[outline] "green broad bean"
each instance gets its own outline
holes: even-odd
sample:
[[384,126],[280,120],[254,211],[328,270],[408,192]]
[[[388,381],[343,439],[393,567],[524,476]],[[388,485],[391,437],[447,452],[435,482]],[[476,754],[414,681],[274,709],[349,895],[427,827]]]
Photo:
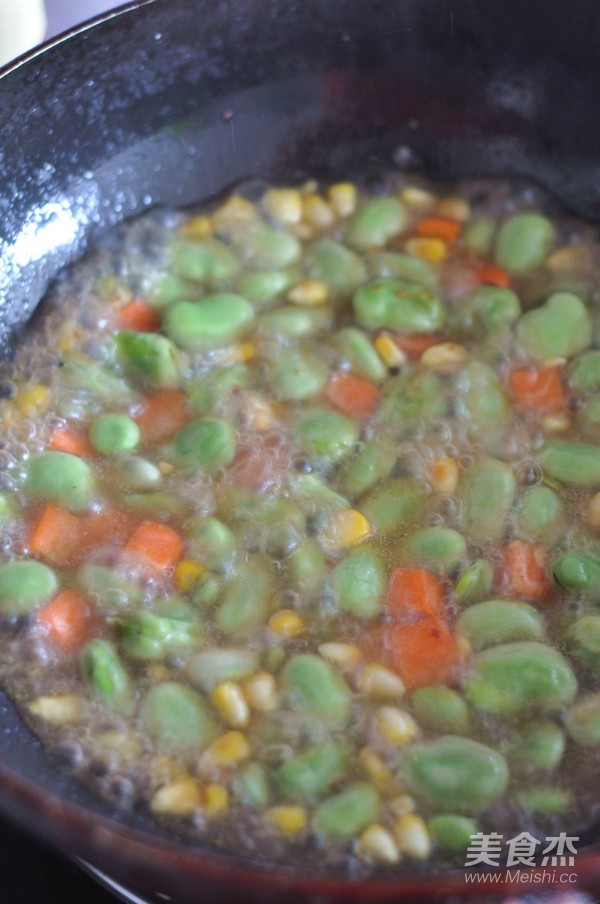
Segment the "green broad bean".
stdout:
[[514,641],[543,640],[545,633],[545,624],[543,616],[532,606],[526,603],[500,600],[489,600],[472,605],[463,612],[457,623],[459,633],[468,640],[473,650],[479,651],[489,647]]
[[61,362],[56,377],[62,382],[73,388],[85,391],[97,400],[107,403],[117,401],[121,404],[133,400],[134,392],[126,381],[109,370],[90,359],[84,361],[65,356]]
[[164,606],[156,612],[141,610],[131,617],[122,621],[121,626],[123,641],[123,648],[127,654],[137,659],[147,660],[162,659],[176,648],[191,645],[199,639],[200,635],[196,618],[193,611],[180,602],[177,606]]
[[402,373],[387,381],[379,409],[379,422],[388,432],[392,427],[392,436],[397,439],[407,439],[427,428],[429,423],[445,416],[448,411],[448,400],[446,387],[438,375],[432,371],[414,374],[410,372]]
[[348,499],[337,492],[313,474],[300,474],[295,479],[292,485],[294,498],[302,503],[308,503],[311,514],[324,512],[328,514],[350,507]]
[[518,298],[515,293],[508,289],[492,286],[481,286],[466,295],[459,303],[454,318],[459,329],[472,335],[479,337],[486,336],[507,325],[517,320],[521,314],[521,306]]
[[329,742],[296,755],[285,761],[278,770],[277,780],[285,796],[298,800],[312,801],[317,796],[326,790],[343,775],[346,765],[347,751],[341,744]]
[[504,794],[508,781],[508,770],[505,759],[501,754],[487,746],[471,739],[452,735],[446,735],[434,741],[416,746],[409,751],[401,770],[408,783],[409,788],[421,801],[437,810],[455,811],[459,813],[476,813],[485,809]]
[[531,357],[540,360],[563,356],[568,358],[586,349],[591,344],[592,326],[588,310],[579,297],[569,292],[556,292],[550,296],[542,306],[529,311],[522,315],[516,326],[516,336],[523,350]]
[[345,234],[345,240],[349,245],[362,251],[384,247],[390,239],[402,232],[408,226],[408,212],[405,206],[400,200],[390,197],[381,197],[372,199],[361,206],[351,219]]
[[297,238],[289,233],[278,230],[260,222],[256,222],[234,237],[234,244],[239,254],[246,259],[248,265],[257,270],[273,270],[286,268],[299,260],[303,249]]
[[576,660],[589,669],[595,671],[600,667],[600,615],[585,615],[576,620],[569,630],[567,636],[567,642],[570,653]]
[[379,356],[370,339],[365,332],[357,328],[351,327],[345,327],[336,334],[335,341],[341,353],[357,374],[367,379],[379,382],[385,379],[388,373],[387,368]]
[[528,487],[524,492],[516,507],[515,532],[517,536],[532,540],[542,540],[549,545],[558,542],[565,532],[566,528],[566,515],[564,505],[559,495],[551,487],[542,486]]
[[216,618],[217,626],[222,633],[228,635],[250,630],[264,622],[269,611],[274,590],[274,580],[272,571],[266,559],[251,556],[246,563],[242,565],[226,587],[223,600],[217,611]]
[[276,308],[261,316],[258,322],[257,331],[268,338],[279,340],[283,337],[287,339],[298,339],[313,336],[322,332],[331,325],[331,311],[325,307],[311,308],[307,307],[303,308],[295,305],[285,305]]
[[458,497],[463,507],[463,527],[467,536],[477,541],[501,539],[505,534],[506,521],[513,504],[516,493],[516,482],[510,466],[496,459],[486,458],[475,463],[464,474],[459,483]]
[[202,415],[210,414],[217,406],[226,404],[231,395],[240,390],[253,388],[254,382],[254,376],[247,364],[237,364],[232,366],[213,371],[190,383],[187,388],[189,403],[195,414]]
[[551,569],[554,578],[559,585],[565,589],[585,595],[595,601],[600,601],[600,559],[590,555],[580,554],[573,552],[567,552],[560,555],[552,562]]
[[294,349],[284,356],[278,356],[275,361],[271,363],[268,373],[268,381],[276,399],[286,401],[293,401],[304,400],[319,394],[323,389],[329,377],[329,368],[314,354],[304,349]]
[[162,387],[174,387],[180,385],[182,365],[180,352],[171,340],[159,334],[122,331],[115,336],[116,354],[119,362],[127,372],[145,382]]
[[235,276],[239,268],[239,263],[237,258],[227,245],[215,238],[209,238],[199,241],[179,241],[172,247],[171,268],[174,274],[182,279],[201,283],[206,282],[217,284],[229,281]]
[[471,836],[475,835],[478,831],[477,823],[470,818],[456,814],[440,814],[429,819],[427,824],[430,835],[435,845],[443,850],[454,852],[463,852],[471,845]]
[[559,711],[573,700],[577,689],[577,680],[567,660],[556,650],[540,642],[526,641],[496,646],[477,654],[473,659],[465,681],[465,693],[468,701],[479,711],[499,716],[513,716],[531,709],[546,712]]
[[600,486],[600,448],[594,445],[561,441],[553,441],[545,445],[540,453],[539,462],[545,473],[556,480],[566,484],[588,486]]
[[129,490],[150,490],[155,489],[160,485],[162,478],[161,472],[157,466],[146,459],[136,456],[127,456],[118,460],[115,466],[115,474],[118,482],[126,485]]
[[254,311],[249,302],[240,295],[228,291],[205,296],[197,302],[181,301],[168,308],[163,318],[163,331],[181,348],[191,351],[202,351],[232,342],[241,336],[247,329],[254,318]]
[[472,726],[470,711],[463,698],[454,690],[442,685],[427,685],[419,688],[412,693],[410,699],[411,706],[418,724],[433,732],[444,734],[464,735],[470,733]]
[[371,252],[367,258],[367,266],[369,274],[372,278],[392,279],[420,284],[433,291],[438,288],[439,278],[435,268],[420,258],[407,254],[392,252]]
[[192,684],[205,692],[209,692],[215,687],[225,681],[240,681],[250,676],[258,670],[259,664],[259,657],[257,652],[251,649],[223,647],[201,651],[192,658],[187,668],[187,674]]
[[430,333],[440,328],[443,324],[445,317],[444,308],[439,299],[430,289],[415,283],[397,280],[378,279],[358,289],[353,298],[353,306],[356,319],[359,324],[368,329],[388,328],[393,330]]
[[458,578],[454,590],[454,598],[460,605],[470,605],[481,601],[487,597],[491,591],[494,579],[494,571],[491,563],[484,559],[477,559],[462,572]]
[[591,350],[577,356],[570,362],[567,369],[569,384],[576,392],[584,393],[600,391],[600,350]]
[[143,493],[132,493],[123,497],[122,502],[128,508],[135,511],[139,514],[143,514],[148,516],[175,517],[179,517],[185,514],[188,509],[188,504],[182,499],[172,493],[162,492],[145,492]]
[[563,756],[565,747],[565,737],[559,726],[552,722],[535,722],[520,727],[518,736],[509,749],[509,758],[512,766],[527,771],[553,770],[559,764]]
[[270,798],[270,791],[267,772],[263,765],[256,762],[251,762],[237,772],[233,782],[234,795],[245,805],[256,811],[263,811],[268,806]]
[[196,751],[205,746],[219,734],[219,729],[203,698],[191,688],[176,682],[165,682],[150,688],[142,703],[141,718],[144,729],[151,738],[166,749],[175,752]]
[[79,512],[88,508],[95,494],[95,482],[93,472],[89,465],[79,457],[61,451],[46,451],[32,455],[28,463],[25,491],[33,498],[56,503],[74,512]]
[[330,239],[325,239],[312,245],[306,253],[304,258],[307,275],[310,277],[323,279],[334,293],[344,296],[350,295],[366,278],[366,272],[363,262],[360,257],[342,244]]
[[304,596],[313,596],[322,592],[324,586],[327,572],[325,555],[320,545],[316,540],[310,538],[300,542],[286,561],[286,572],[292,587]]
[[529,272],[542,264],[555,245],[556,239],[556,231],[550,220],[540,214],[528,212],[511,215],[501,226],[496,237],[494,252],[495,261],[510,273],[515,275],[519,275]]
[[350,498],[360,496],[381,479],[388,477],[395,465],[398,457],[396,444],[388,438],[381,437],[366,443],[362,450],[351,461],[342,478],[341,487]]
[[412,478],[388,478],[360,499],[358,506],[359,510],[363,513],[378,535],[386,536],[394,533],[402,526],[411,522],[426,498],[424,491]]
[[259,306],[266,305],[291,289],[297,280],[297,275],[291,271],[277,270],[265,270],[256,272],[248,273],[241,277],[236,286],[237,292],[254,304]]
[[114,646],[108,641],[97,639],[87,644],[83,649],[80,656],[80,665],[82,676],[85,682],[90,685],[96,696],[110,708],[119,711],[124,711],[128,707],[131,691],[128,674],[121,662]]
[[496,232],[496,224],[493,217],[486,215],[478,215],[472,217],[465,223],[462,234],[462,242],[467,249],[480,256],[486,256],[490,253],[494,240]]
[[584,425],[590,427],[594,427],[600,424],[600,395],[595,395],[587,400],[579,411],[578,414],[578,421]]
[[213,517],[202,517],[188,530],[189,545],[194,555],[198,557],[202,564],[210,570],[220,572],[227,571],[234,559],[237,547],[237,540],[235,535],[225,524]]
[[457,374],[454,381],[455,413],[458,418],[469,421],[485,441],[489,435],[494,442],[499,434],[503,434],[510,411],[499,377],[490,366],[480,361],[471,361]]
[[261,549],[270,557],[279,559],[287,557],[295,548],[306,533],[306,517],[300,506],[292,498],[280,497],[260,505],[252,515],[242,532],[242,537],[249,549]]
[[181,464],[200,467],[206,470],[210,473],[214,473],[231,463],[235,456],[236,448],[236,432],[231,423],[222,419],[208,417],[190,422],[180,429],[174,438],[174,449],[176,460]]
[[406,563],[419,565],[436,572],[445,573],[453,571],[465,557],[467,549],[466,542],[463,536],[453,529],[440,527],[429,527],[419,529],[411,534],[401,545],[401,554]]
[[334,464],[350,453],[357,442],[360,434],[360,427],[358,422],[344,415],[331,411],[323,410],[310,413],[298,422],[296,429],[296,438],[303,452],[311,458],[324,464]]
[[54,572],[47,566],[34,560],[26,559],[18,559],[0,564],[0,615],[7,617],[17,617],[25,615],[52,597],[58,589],[58,581]]
[[350,715],[351,695],[350,690],[340,671],[319,657],[311,654],[298,654],[290,658],[283,668],[281,675],[282,689],[286,692],[289,705],[293,710],[305,711],[316,718],[334,726],[344,727],[347,723]]
[[565,718],[567,732],[577,745],[584,747],[600,746],[600,693],[593,693],[580,698],[568,711]]
[[346,787],[343,791],[325,800],[316,808],[312,821],[312,827],[317,836],[321,836],[333,843],[342,843],[354,837],[370,823],[377,821],[380,804],[380,799],[376,790],[369,784],[362,782],[354,782]]
[[385,586],[385,570],[380,555],[371,548],[355,548],[334,567],[331,577],[331,582],[334,598],[337,604],[352,614],[362,619],[371,619],[382,611]]
[[201,608],[209,608],[216,604],[222,591],[222,580],[215,575],[205,571],[199,578],[194,587],[192,598],[193,604]]
[[160,273],[144,281],[142,285],[142,294],[154,308],[161,310],[176,302],[187,299],[192,299],[202,291],[200,286],[180,278],[172,273]]
[[79,571],[77,577],[78,583],[89,596],[96,599],[101,605],[119,609],[138,605],[142,603],[143,593],[141,586],[134,580],[121,573],[117,569],[101,565],[85,564]]
[[561,813],[567,810],[572,802],[570,793],[566,790],[553,786],[542,785],[520,790],[515,795],[516,799],[523,809],[529,812],[543,814],[548,814]]
[[90,429],[90,441],[94,449],[104,455],[126,452],[130,452],[136,449],[140,442],[141,432],[135,421],[126,415],[118,413],[106,413],[97,417],[93,422]]

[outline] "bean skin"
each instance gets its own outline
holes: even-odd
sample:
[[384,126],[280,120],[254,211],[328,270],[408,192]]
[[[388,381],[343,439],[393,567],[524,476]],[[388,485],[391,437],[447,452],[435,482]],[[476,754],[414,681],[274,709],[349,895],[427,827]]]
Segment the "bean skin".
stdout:
[[86,510],[92,501],[95,491],[95,482],[92,470],[88,463],[78,457],[65,452],[55,451],[45,451],[31,456],[28,465],[25,488],[31,497],[41,500],[55,502],[75,512]]
[[349,689],[341,673],[335,668],[319,657],[311,654],[299,654],[294,656],[286,663],[281,676],[282,686],[288,692],[289,700],[292,709],[307,711],[317,718],[334,725],[344,726],[349,719],[351,697]]
[[551,570],[556,581],[563,588],[580,593],[594,600],[600,600],[600,559],[589,555],[580,554],[573,552],[569,552],[559,555],[552,563]]
[[600,486],[600,448],[594,445],[561,441],[554,441],[545,445],[540,454],[539,461],[545,473],[557,480],[567,484],[585,486]]
[[363,828],[376,819],[380,804],[379,795],[373,787],[363,782],[355,782],[333,797],[328,798],[316,808],[312,822],[313,829],[317,835],[325,837],[331,843],[341,843],[356,836]]
[[189,687],[176,682],[165,682],[154,686],[147,692],[142,705],[142,721],[144,728],[153,739],[166,749],[176,752],[191,751],[201,749],[218,734],[218,728],[203,698]]
[[359,618],[371,619],[381,612],[383,605],[383,595],[385,583],[385,575],[383,563],[379,554],[368,547],[353,550],[340,562],[334,568],[331,579],[334,598],[341,607]]
[[408,213],[403,203],[395,198],[388,197],[373,199],[364,204],[354,215],[347,229],[345,239],[349,245],[363,251],[373,248],[380,248],[386,245],[388,241],[406,228],[408,221]]
[[478,651],[488,647],[513,641],[542,640],[545,634],[545,625],[543,617],[534,607],[526,603],[500,600],[489,600],[472,605],[464,611],[457,623],[459,633],[467,638],[473,650]]
[[58,580],[54,572],[46,565],[31,559],[18,559],[0,564],[0,615],[7,617],[18,617],[26,614],[51,598],[58,589]]
[[591,321],[586,307],[579,297],[569,292],[557,292],[550,296],[543,306],[529,311],[523,315],[517,324],[516,335],[522,347],[527,354],[539,361],[559,356],[570,357],[582,351],[590,345],[592,332]]
[[500,539],[505,533],[506,520],[512,507],[516,491],[516,482],[510,466],[496,459],[488,458],[476,463],[467,470],[459,483],[458,496],[463,506],[463,521],[466,534],[476,541]]
[[368,329],[386,328],[394,330],[430,333],[441,327],[444,321],[445,313],[441,303],[431,290],[413,283],[403,281],[379,279],[359,289],[352,300],[356,318],[359,324]]
[[510,217],[502,224],[496,238],[494,251],[496,262],[511,274],[519,275],[528,272],[541,265],[554,246],[556,239],[555,229],[550,220],[539,214],[526,212],[516,214]]

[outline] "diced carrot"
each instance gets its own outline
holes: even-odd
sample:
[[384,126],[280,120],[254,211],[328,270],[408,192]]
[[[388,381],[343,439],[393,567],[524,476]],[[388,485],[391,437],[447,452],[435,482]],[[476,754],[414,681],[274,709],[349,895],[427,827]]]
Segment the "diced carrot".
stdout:
[[190,420],[185,393],[172,388],[158,391],[146,398],[139,413],[134,417],[146,442],[160,443],[170,438]]
[[510,386],[515,406],[520,409],[527,411],[549,412],[564,411],[567,406],[567,395],[557,367],[545,367],[543,368],[521,368],[512,371],[510,375]]
[[160,522],[150,521],[143,521],[129,539],[125,546],[125,550],[142,558],[153,568],[163,573],[174,567],[181,558],[184,551],[184,544],[181,538],[172,528]]
[[414,567],[403,567],[394,569],[391,575],[386,596],[387,608],[391,615],[409,618],[424,616],[443,617],[445,610],[445,597],[443,584],[435,574],[422,568]]
[[289,473],[294,459],[294,451],[290,445],[281,442],[275,434],[257,434],[254,442],[250,445],[241,445],[229,470],[229,474],[236,485],[256,490],[264,490],[276,484],[285,473]]
[[160,325],[160,319],[156,311],[152,308],[144,301],[140,299],[135,299],[123,307],[118,310],[116,318],[119,329],[132,331],[147,332],[152,332],[157,330]]
[[409,690],[422,686],[433,684],[453,684],[458,680],[461,666],[464,658],[464,651],[455,636],[441,620],[431,617],[423,617],[417,621],[400,625],[393,625],[388,628],[385,635],[385,653],[391,667],[398,673]]
[[38,611],[37,618],[37,623],[56,646],[66,653],[76,652],[88,639],[92,631],[94,620],[93,614],[87,602],[74,591],[66,589],[62,591]]
[[432,217],[424,217],[417,226],[416,233],[417,237],[430,238],[437,238],[449,243],[455,242],[462,230],[462,224],[458,221],[450,218],[442,217]]
[[392,338],[409,357],[419,358],[427,349],[442,342],[443,338],[439,335],[435,335],[419,333],[392,333]]
[[502,288],[510,288],[510,278],[507,272],[494,264],[486,263],[475,267],[474,270],[480,282],[479,283],[496,286]]
[[69,426],[55,428],[50,437],[49,446],[52,450],[66,452],[81,457],[89,457],[94,455],[94,451],[86,436],[77,428]]
[[343,371],[337,371],[329,381],[325,389],[325,395],[334,406],[347,415],[362,420],[371,416],[379,403],[379,390],[375,385],[364,379]]
[[502,551],[501,561],[498,573],[498,581],[501,591],[515,598],[537,602],[544,602],[551,589],[551,584],[548,573],[548,567],[549,557],[547,549],[543,546],[518,539],[507,544]]
[[47,504],[35,518],[29,537],[29,548],[32,555],[37,556],[59,566],[71,564],[79,558],[82,539],[82,519],[69,511],[54,504]]
[[101,546],[110,546],[119,547],[123,545],[131,534],[139,519],[135,514],[128,512],[123,512],[111,509],[104,510],[87,515],[81,518],[81,542],[83,553]]

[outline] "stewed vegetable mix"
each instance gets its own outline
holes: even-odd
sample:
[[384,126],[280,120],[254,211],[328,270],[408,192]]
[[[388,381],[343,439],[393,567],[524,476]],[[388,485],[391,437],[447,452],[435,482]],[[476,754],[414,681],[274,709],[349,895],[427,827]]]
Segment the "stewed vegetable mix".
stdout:
[[578,829],[590,821],[600,768],[600,253],[596,229],[556,214],[537,190],[489,183],[436,190],[395,175],[367,190],[348,183],[260,188],[252,183],[197,214],[158,213],[125,227],[58,282],[40,319],[1,384],[0,515],[0,662],[2,679],[36,733],[80,776],[118,805],[146,810],[172,832],[269,859],[359,865],[462,861],[472,833]]

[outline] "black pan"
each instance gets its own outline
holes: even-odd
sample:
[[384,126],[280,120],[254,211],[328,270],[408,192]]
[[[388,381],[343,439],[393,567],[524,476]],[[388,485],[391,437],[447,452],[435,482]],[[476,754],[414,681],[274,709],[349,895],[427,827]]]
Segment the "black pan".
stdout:
[[[281,180],[374,173],[393,165],[445,177],[515,174],[536,178],[578,214],[600,217],[600,6],[592,0],[370,0],[144,0],[81,28],[10,66],[0,79],[0,343],[8,354],[52,278],[109,227],[154,205],[190,204],[250,176]],[[0,806],[4,812],[65,849],[105,868],[121,881],[168,895],[178,902],[209,900],[279,900],[293,891],[299,900],[409,900],[484,893],[483,884],[465,890],[462,874],[414,874],[400,880],[352,881],[318,872],[318,864],[301,875],[200,848],[189,849],[170,842],[140,814],[119,815],[69,778],[23,727],[7,699],[0,700]],[[600,890],[600,855],[592,851],[578,862],[579,887]]]

